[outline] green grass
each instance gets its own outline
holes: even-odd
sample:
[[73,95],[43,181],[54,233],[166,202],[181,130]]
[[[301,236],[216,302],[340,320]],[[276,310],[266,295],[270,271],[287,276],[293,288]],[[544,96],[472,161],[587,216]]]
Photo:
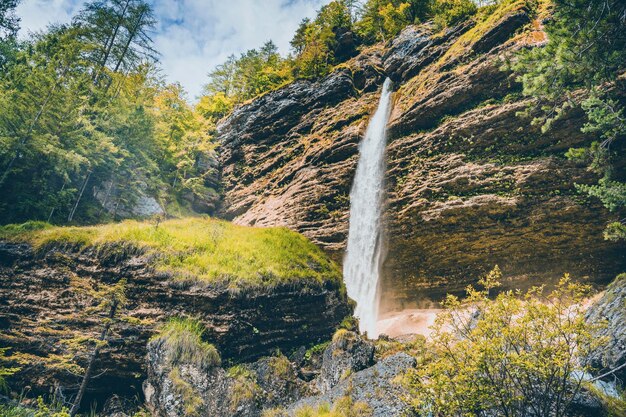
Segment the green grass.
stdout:
[[204,341],[202,337],[205,330],[203,325],[199,321],[187,318],[183,318],[175,317],[166,322],[152,340],[157,341],[162,341],[167,355],[167,361],[172,367],[181,364],[192,364],[202,369],[210,369],[221,365],[221,360],[219,354],[215,346]]
[[341,270],[322,251],[304,237],[285,228],[261,228],[240,226],[227,222],[204,217],[179,219],[164,221],[157,226],[154,222],[127,221],[97,226],[81,227],[53,227],[43,222],[31,222],[20,225],[11,225],[0,227],[0,240],[21,241],[30,242],[37,250],[55,246],[70,245],[81,249],[105,247],[115,243],[132,246],[144,250],[147,255],[154,255],[154,268],[169,273],[176,279],[190,279],[211,282],[226,282],[233,286],[278,284],[306,280],[322,283],[332,281],[339,285],[341,281]]

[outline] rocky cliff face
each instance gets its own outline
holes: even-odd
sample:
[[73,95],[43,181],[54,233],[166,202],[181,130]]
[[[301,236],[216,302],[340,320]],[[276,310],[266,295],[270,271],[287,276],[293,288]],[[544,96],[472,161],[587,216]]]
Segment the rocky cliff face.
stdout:
[[[281,355],[262,358],[255,362],[226,369],[218,366],[207,369],[191,362],[174,365],[168,362],[167,348],[158,341],[151,341],[148,347],[148,378],[144,385],[146,403],[153,414],[160,417],[175,417],[193,415],[201,415],[227,417],[259,417],[267,415],[281,417],[309,415],[320,406],[333,404],[346,399],[355,403],[367,404],[371,417],[393,417],[401,415],[411,416],[416,415],[405,399],[406,391],[399,381],[401,376],[416,365],[416,360],[405,353],[397,353],[374,363],[374,346],[372,342],[364,340],[356,333],[340,330],[341,336],[327,346],[319,358],[315,358],[318,354],[307,352],[308,360],[293,354],[290,360]],[[315,372],[318,376],[312,380],[303,379],[303,365]]]
[[373,48],[350,61],[342,68],[318,82],[298,81],[276,91],[271,92],[247,105],[235,110],[231,116],[220,125],[222,179],[225,196],[221,211],[223,216],[238,223],[258,226],[281,225],[305,232],[308,237],[330,250],[342,250],[346,235],[348,198],[351,180],[356,166],[357,146],[378,98],[378,85],[383,79],[380,48]]
[[97,301],[93,295],[103,285],[114,283],[123,278],[127,280],[127,302],[121,312],[122,319],[113,326],[113,333],[97,364],[97,377],[91,385],[90,397],[101,399],[100,404],[114,392],[126,395],[139,392],[146,373],[145,364],[147,342],[157,326],[170,316],[181,315],[198,318],[206,327],[206,338],[217,346],[224,361],[240,362],[255,359],[279,349],[284,352],[328,339],[340,321],[352,311],[339,284],[308,282],[278,285],[270,288],[230,289],[223,286],[212,286],[195,281],[175,281],[165,274],[154,272],[151,259],[132,247],[114,246],[78,251],[71,248],[51,247],[36,252],[28,244],[0,243],[0,299],[5,301],[0,307],[0,346],[9,348],[10,363],[23,368],[10,380],[18,387],[30,386],[33,392],[48,392],[50,387],[60,386],[69,394],[77,388],[82,373],[75,365],[86,363],[86,353],[79,347],[92,338],[97,338],[102,330],[105,313],[96,312]]
[[430,24],[407,28],[393,42],[363,50],[361,54],[319,82],[299,81],[242,106],[219,126],[222,176],[225,196],[220,212],[240,224],[281,225],[300,231],[341,260],[348,228],[349,193],[358,158],[358,146],[374,108],[384,76],[392,77],[396,90],[388,140],[386,229],[388,256],[384,268],[383,291],[387,310],[414,305],[422,298],[439,299],[445,292],[458,292],[498,263],[510,285],[517,287],[556,278],[567,271],[579,279],[605,283],[626,267],[625,247],[602,239],[602,229],[612,216],[597,203],[583,200],[573,185],[598,180],[583,167],[564,159],[564,151],[588,139],[580,131],[585,115],[574,108],[545,134],[530,121],[542,111],[530,100],[521,96],[521,87],[503,66],[522,47],[538,47],[546,40],[540,20],[520,3],[497,11],[488,17],[438,33]]

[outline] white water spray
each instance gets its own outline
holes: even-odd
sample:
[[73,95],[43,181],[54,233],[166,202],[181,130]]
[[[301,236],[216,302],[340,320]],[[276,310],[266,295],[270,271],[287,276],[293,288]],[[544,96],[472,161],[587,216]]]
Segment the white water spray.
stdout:
[[348,294],[356,303],[355,316],[359,318],[361,332],[367,332],[369,337],[377,337],[377,324],[380,294],[379,293],[379,282],[380,270],[383,259],[383,245],[381,229],[381,219],[384,194],[383,184],[385,169],[384,158],[386,143],[386,126],[391,112],[391,81],[387,78],[384,83],[377,111],[371,119],[364,138],[359,145],[360,154],[355,177],[350,196],[349,234],[343,272]]

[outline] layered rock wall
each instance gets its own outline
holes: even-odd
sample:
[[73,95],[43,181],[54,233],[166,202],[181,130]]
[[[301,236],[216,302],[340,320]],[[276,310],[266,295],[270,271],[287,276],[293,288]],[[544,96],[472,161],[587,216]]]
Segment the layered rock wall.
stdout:
[[604,284],[626,267],[626,251],[623,245],[602,240],[603,226],[616,217],[595,201],[587,200],[575,188],[575,183],[594,183],[598,179],[584,167],[563,157],[568,148],[590,142],[580,129],[586,121],[581,109],[572,109],[545,134],[532,120],[543,113],[535,101],[521,96],[521,86],[504,65],[520,48],[541,46],[546,40],[540,19],[521,0],[484,18],[438,33],[431,24],[408,27],[392,42],[367,49],[319,82],[299,81],[241,107],[218,128],[222,147],[221,163],[225,198],[220,212],[240,224],[284,225],[301,232],[341,260],[348,228],[349,194],[358,158],[358,146],[374,108],[383,79],[388,75],[395,83],[394,111],[390,120],[387,157],[387,206],[385,212],[388,257],[384,267],[383,310],[414,306],[424,299],[440,299],[446,292],[459,292],[498,263],[509,286],[517,287],[553,281],[567,271],[580,280]]
[[225,361],[242,362],[272,353],[277,349],[286,352],[328,339],[336,327],[351,311],[343,290],[330,281],[323,283],[308,281],[272,287],[231,290],[224,286],[212,286],[195,281],[175,281],[165,274],[155,272],[149,258],[133,248],[118,246],[77,251],[67,248],[49,248],[36,252],[27,244],[0,243],[0,299],[5,301],[0,306],[0,346],[9,348],[10,364],[20,366],[21,371],[10,380],[20,387],[29,386],[35,392],[48,391],[49,387],[59,386],[69,393],[77,389],[82,371],[74,365],[85,366],[90,338],[95,340],[102,330],[107,311],[97,311],[100,300],[94,297],[95,292],[122,279],[127,279],[127,301],[119,313],[119,321],[114,324],[108,344],[99,358],[90,395],[105,398],[117,391],[121,394],[140,392],[141,382],[145,376],[145,359],[147,342],[158,326],[171,316],[187,316],[199,319],[206,327],[205,339],[216,345]]

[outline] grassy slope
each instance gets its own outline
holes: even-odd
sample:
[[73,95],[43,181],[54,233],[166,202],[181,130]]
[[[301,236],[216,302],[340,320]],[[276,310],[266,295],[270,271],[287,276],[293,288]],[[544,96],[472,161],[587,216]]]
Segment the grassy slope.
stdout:
[[37,249],[53,245],[74,244],[82,248],[97,247],[112,243],[128,244],[145,250],[147,255],[156,255],[153,263],[157,270],[171,273],[177,279],[194,279],[210,282],[227,282],[232,286],[279,284],[302,280],[316,282],[341,282],[341,271],[321,250],[302,236],[285,228],[259,228],[239,226],[223,221],[207,218],[187,218],[166,221],[157,226],[152,222],[126,221],[119,223],[85,227],[54,227],[41,223],[30,223],[0,227],[0,240],[23,241],[30,243]]

